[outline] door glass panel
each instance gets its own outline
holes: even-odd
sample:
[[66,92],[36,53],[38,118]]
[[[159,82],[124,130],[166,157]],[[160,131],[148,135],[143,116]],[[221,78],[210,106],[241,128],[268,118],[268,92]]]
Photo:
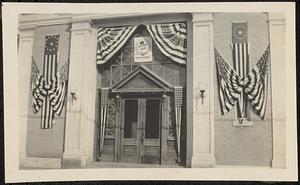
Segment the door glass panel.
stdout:
[[136,138],[137,136],[137,127],[138,109],[138,100],[125,100],[125,112],[124,129],[124,138]]
[[159,137],[159,132],[160,112],[160,100],[147,100],[146,103],[146,111],[145,130],[145,138],[156,139],[160,138]]

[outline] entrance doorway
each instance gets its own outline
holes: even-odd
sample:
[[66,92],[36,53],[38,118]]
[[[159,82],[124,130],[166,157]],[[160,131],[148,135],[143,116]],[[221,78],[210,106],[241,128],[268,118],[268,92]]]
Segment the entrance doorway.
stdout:
[[121,128],[121,152],[120,161],[123,162],[135,163],[150,164],[161,164],[160,153],[161,123],[161,100],[158,98],[136,98],[134,99],[123,99],[121,111],[122,115]]

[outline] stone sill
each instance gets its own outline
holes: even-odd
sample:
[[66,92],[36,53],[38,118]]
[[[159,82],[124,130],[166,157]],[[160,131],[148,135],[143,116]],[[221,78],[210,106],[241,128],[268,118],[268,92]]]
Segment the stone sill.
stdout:
[[237,120],[233,121],[233,126],[238,127],[246,127],[253,126],[253,122],[251,121],[243,120],[241,124],[239,121],[240,120]]

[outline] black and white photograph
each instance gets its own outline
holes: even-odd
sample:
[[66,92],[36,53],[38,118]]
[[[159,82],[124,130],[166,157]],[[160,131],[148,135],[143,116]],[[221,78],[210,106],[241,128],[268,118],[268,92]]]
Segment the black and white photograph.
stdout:
[[3,8],[4,49],[5,151],[6,182],[69,180],[151,179],[236,180],[297,180],[296,86],[295,31],[294,3],[188,3],[132,4],[132,8],[111,4],[26,4],[4,3]]

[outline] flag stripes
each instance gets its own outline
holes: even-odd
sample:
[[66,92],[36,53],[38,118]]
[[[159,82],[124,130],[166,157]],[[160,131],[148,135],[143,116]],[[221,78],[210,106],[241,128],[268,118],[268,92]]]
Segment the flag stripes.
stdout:
[[256,111],[257,115],[259,115],[261,119],[264,119],[266,110],[267,87],[268,79],[268,65],[269,49],[269,45],[264,52],[264,53],[250,73],[245,79],[245,90],[248,96],[249,101],[252,108]]
[[57,67],[58,55],[57,51],[58,45],[59,35],[48,36],[48,34],[45,39],[45,50],[43,67],[43,71],[42,75],[39,75],[39,71],[36,64],[34,60],[32,62],[32,78],[31,82],[32,88],[32,102],[33,112],[36,113],[41,109],[41,129],[47,129],[52,128],[53,119],[55,114],[59,116],[61,114],[66,96],[67,87],[68,63],[65,64],[62,68],[63,70],[59,73],[57,73]]
[[[42,115],[41,128],[44,129],[52,128],[53,118],[54,117],[53,113],[53,109],[51,108],[50,95],[51,90],[55,88],[55,81],[54,81],[56,77],[55,74],[57,67],[57,53],[55,53],[51,52],[49,48],[46,47],[45,49],[44,62],[43,75],[45,79],[43,88],[45,89],[46,93],[44,97],[44,101],[42,109]],[[48,45],[47,41],[52,39],[48,36],[46,36],[46,46]]]
[[54,79],[56,79],[54,83],[55,83],[55,87],[50,90],[49,92],[49,96],[52,108],[57,115],[59,116],[62,110],[64,101],[66,96],[67,81],[64,81],[60,83],[58,79],[57,81],[57,78]]
[[[217,69],[217,73],[219,90],[219,95],[221,110],[222,115],[227,112],[239,101],[240,101],[242,92],[244,93],[250,103],[250,105],[258,116],[262,119],[264,119],[266,110],[267,89],[268,81],[268,64],[269,50],[269,46],[268,46],[254,68],[243,79],[238,75],[233,68],[231,68],[227,62],[223,58],[215,48],[215,57]],[[242,66],[246,69],[250,66]],[[244,98],[245,102],[247,100]]]
[[183,94],[183,87],[174,87],[174,95],[175,113],[176,131],[177,150],[177,155],[179,162],[180,160],[180,156],[181,146],[180,148],[181,142],[181,127],[182,123],[181,122],[182,112]]
[[217,73],[219,88],[219,95],[221,106],[221,110],[222,114],[223,114],[229,111],[235,104],[239,99],[241,94],[242,89],[242,85],[240,77],[236,74],[235,70],[230,67],[217,50],[216,48],[215,50],[215,57],[217,69]]
[[[245,78],[248,73],[249,69],[248,52],[248,43],[232,43],[231,46],[233,54],[233,67],[237,74],[241,79]],[[240,95],[240,99],[236,104],[237,108],[236,109],[237,113],[237,117],[240,118],[246,117],[247,113],[246,109],[247,105],[247,96],[243,88]]]
[[108,88],[101,88],[100,91],[100,112],[101,110],[100,119],[100,129],[99,138],[100,142],[99,153],[100,157],[103,151],[105,136],[106,126],[107,112],[108,94]]
[[[245,78],[249,71],[248,67],[249,63],[248,58],[248,43],[247,39],[248,33],[248,23],[243,21],[244,22],[233,22],[232,25],[232,45],[231,43],[233,62],[233,68],[241,79]],[[236,103],[236,112],[237,118],[239,118],[244,119],[247,115],[247,96],[245,92],[244,88],[242,88],[239,99]]]
[[181,141],[180,143],[181,133],[181,106],[176,106],[175,110],[176,122],[176,132],[177,148],[177,156],[180,157],[180,149],[181,151],[180,147]]
[[100,125],[101,123],[100,130],[100,157],[102,153],[104,148],[105,131],[106,129],[106,117],[107,107],[105,106],[101,106],[101,118]]

